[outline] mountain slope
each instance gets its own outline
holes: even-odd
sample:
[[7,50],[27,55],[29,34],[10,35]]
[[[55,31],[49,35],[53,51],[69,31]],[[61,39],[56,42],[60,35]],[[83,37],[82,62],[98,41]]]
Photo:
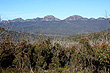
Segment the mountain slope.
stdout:
[[65,35],[71,35],[76,33],[80,33],[95,32],[105,30],[110,28],[109,19],[110,21],[110,19],[100,18],[97,19],[91,18],[90,19],[82,17],[83,16],[79,16],[77,15],[71,16],[63,20],[61,20],[53,16],[49,15],[50,16],[46,16],[43,18],[39,18],[31,19],[23,20],[22,18],[18,18],[13,20],[4,21],[3,20],[0,24],[1,27],[3,23],[5,23],[9,25],[7,26],[11,26],[10,30],[19,31],[31,32],[39,34],[51,34],[56,35],[54,34]]
[[[12,31],[4,30],[0,30],[0,41],[3,41],[6,36],[9,35],[11,41],[16,44],[17,43],[23,40],[26,40],[30,42],[34,42],[38,41],[39,37],[39,35],[28,33],[20,31]],[[0,28],[1,28],[1,27],[0,26]]]
[[64,38],[64,39],[72,41],[78,41],[82,38],[88,38],[88,39],[93,41],[94,39],[96,41],[97,39],[97,43],[99,41],[107,42],[106,41],[110,42],[110,29],[106,30],[98,32],[91,33],[87,33],[83,34],[85,33],[81,34],[75,34],[70,36],[66,38]]

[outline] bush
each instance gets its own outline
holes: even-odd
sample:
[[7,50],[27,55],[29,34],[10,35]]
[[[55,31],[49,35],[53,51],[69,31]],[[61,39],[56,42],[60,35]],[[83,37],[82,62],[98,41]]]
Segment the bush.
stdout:
[[15,71],[22,72],[28,72],[26,73],[33,72],[51,72],[62,72],[66,73],[65,72],[69,73],[74,72],[109,72],[110,66],[110,47],[109,43],[104,43],[100,45],[94,46],[90,44],[88,39],[86,38],[84,38],[80,39],[79,43],[74,45],[75,46],[69,47],[65,47],[55,42],[53,46],[49,38],[45,39],[44,40],[41,36],[39,39],[39,42],[35,44],[32,44],[28,42],[25,40],[22,41],[16,45],[14,45],[10,40],[8,35],[5,39],[5,41],[0,43],[1,44],[0,47],[1,47],[0,52],[0,71],[3,72],[3,71],[7,73],[8,72],[17,72]]

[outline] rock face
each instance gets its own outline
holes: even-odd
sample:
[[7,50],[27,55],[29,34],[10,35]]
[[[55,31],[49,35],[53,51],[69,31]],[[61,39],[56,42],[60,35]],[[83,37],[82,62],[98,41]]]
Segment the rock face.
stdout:
[[96,20],[105,20],[105,18],[101,17]]
[[44,21],[60,21],[60,19],[53,17],[55,16],[49,15],[47,16],[46,16],[41,20]]
[[82,16],[74,15],[75,16],[71,16],[65,19],[67,21],[79,20],[88,20],[88,18],[83,18]]
[[64,20],[60,20],[60,19],[53,17],[55,16],[49,15],[47,16],[46,16],[43,18],[38,18],[23,20],[22,18],[18,18],[13,20],[9,20],[13,23],[7,23],[10,21],[4,21],[2,20],[1,24],[0,22],[0,27],[2,27],[2,25],[6,22],[9,26],[13,26],[10,29],[10,30],[19,31],[31,32],[39,34],[43,33],[46,34],[62,34],[60,35],[64,34],[69,35],[76,33],[94,32],[105,30],[110,28],[110,21],[109,23],[110,19],[108,18],[109,19],[101,18],[96,19],[92,18],[88,19],[89,18],[85,18],[81,16],[76,15],[72,16],[69,17]]
[[[8,22],[35,22],[48,21],[46,22],[51,21],[63,21],[51,15],[47,15],[49,16],[45,16],[44,18],[39,18],[39,17],[32,19],[27,19],[25,20],[21,18],[17,18],[12,20],[8,20]],[[98,19],[93,18],[87,19],[89,18],[85,18],[81,16],[77,15],[72,15],[74,16],[71,16],[63,20],[64,21],[75,21],[79,20],[83,21],[94,20],[106,20],[106,19],[102,17],[96,18]],[[108,20],[110,20],[109,17]],[[2,20],[2,22],[3,22],[3,21]]]
[[49,15],[47,16],[46,16],[43,18],[39,18],[39,17],[32,19],[28,19],[24,20],[21,18],[17,18],[12,20],[8,20],[8,22],[33,22],[46,21],[60,21],[60,19],[53,17],[55,16]]
[[90,20],[95,20],[95,18],[90,18]]
[[30,19],[26,19],[25,22],[35,22],[40,21],[44,18],[42,18],[36,17],[38,18]]
[[7,20],[10,22],[21,22],[25,21],[21,18],[17,18],[13,20]]

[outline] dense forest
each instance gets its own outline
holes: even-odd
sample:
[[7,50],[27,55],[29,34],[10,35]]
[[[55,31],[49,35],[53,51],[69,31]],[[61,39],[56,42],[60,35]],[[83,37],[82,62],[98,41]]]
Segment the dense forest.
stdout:
[[[79,43],[73,44],[73,46],[66,47],[61,44],[57,43],[52,43],[49,37],[45,39],[42,35],[39,36],[38,41],[37,43],[31,43],[26,40],[23,40],[15,44],[11,41],[10,35],[8,34],[3,37],[3,41],[0,41],[0,72],[3,73],[41,73],[46,73],[44,72],[51,73],[109,73],[110,71],[110,42],[106,40],[106,41],[101,40],[99,41],[98,39],[100,38],[97,36],[93,37],[92,36],[94,36],[94,33],[91,34],[91,39],[88,37],[87,36],[79,38],[80,39],[76,41]],[[0,30],[5,30],[4,28],[0,28]],[[108,34],[107,33],[104,37],[108,36]],[[90,41],[92,40],[90,39],[94,40],[95,41]],[[101,44],[100,41],[102,42]],[[74,43],[74,40],[73,41]]]
[[75,34],[65,38],[63,38],[63,40],[67,40],[74,41],[78,41],[82,38],[86,37],[90,40],[92,41],[95,40],[96,41],[97,39],[97,41],[110,42],[110,29],[108,29],[103,31],[97,32],[89,33]]

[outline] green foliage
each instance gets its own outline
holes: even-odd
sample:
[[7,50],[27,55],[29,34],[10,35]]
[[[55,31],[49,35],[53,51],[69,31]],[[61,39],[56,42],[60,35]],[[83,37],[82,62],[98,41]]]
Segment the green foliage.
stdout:
[[19,73],[21,72],[22,73],[36,72],[41,73],[45,72],[52,73],[52,72],[55,73],[61,72],[63,73],[80,72],[78,73],[87,72],[104,72],[106,71],[107,73],[110,67],[110,43],[103,43],[100,45],[95,45],[95,46],[90,44],[89,40],[86,38],[81,38],[78,43],[73,46],[69,47],[65,47],[58,43],[56,43],[52,44],[50,38],[44,39],[43,40],[43,36],[40,36],[39,38],[39,42],[35,44],[32,44],[25,40],[22,41],[15,45],[11,42],[9,37],[8,34],[5,38],[5,41],[0,43],[0,48],[1,46],[0,53],[0,68],[1,72],[8,73],[8,72],[13,73],[17,71]]
[[110,45],[106,43],[102,43],[102,45],[98,45],[96,54],[97,58],[97,60],[99,60],[101,64],[105,64],[110,63]]
[[2,45],[0,47],[1,47],[0,52],[0,64],[4,69],[4,67],[8,67],[8,66],[12,65],[12,62],[15,57],[14,54],[14,50],[15,46],[10,40],[9,35],[7,35],[4,42],[0,44]]
[[76,34],[72,35],[66,38],[63,39],[71,41],[75,41],[79,42],[81,38],[88,38],[88,39],[96,42],[97,41],[101,42],[102,40],[103,42],[108,41],[109,43],[110,39],[110,29],[106,29],[108,30],[97,32],[92,33],[88,33]]
[[0,26],[0,30],[4,31],[6,29],[1,27]]

